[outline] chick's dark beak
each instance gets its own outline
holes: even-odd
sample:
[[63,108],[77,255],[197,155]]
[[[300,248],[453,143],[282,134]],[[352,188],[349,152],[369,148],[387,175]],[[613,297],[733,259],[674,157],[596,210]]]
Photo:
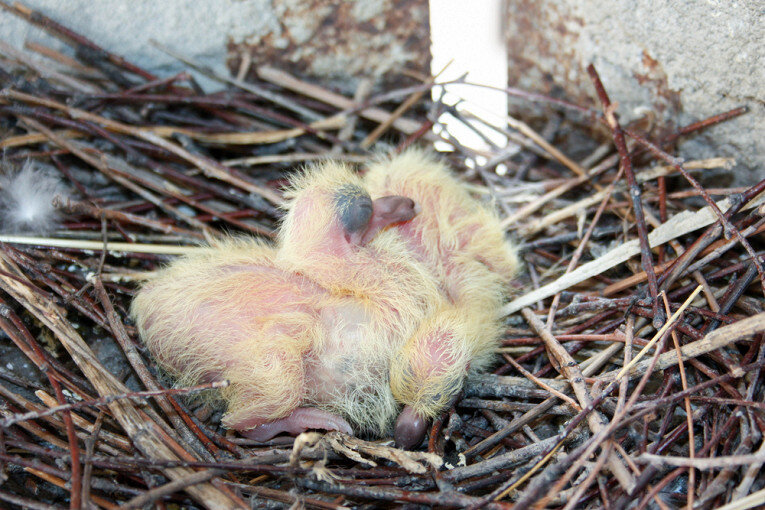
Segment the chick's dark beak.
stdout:
[[420,211],[418,204],[408,197],[394,195],[378,198],[373,201],[373,210],[368,227],[360,239],[360,244],[364,245],[373,239],[376,234],[391,224],[399,223],[409,221],[415,217]]
[[379,198],[373,201],[367,194],[354,188],[350,190],[344,190],[338,194],[336,205],[338,209],[340,223],[345,231],[346,239],[353,245],[364,245],[371,241],[378,232],[392,224],[409,221],[419,212],[420,208],[412,199],[402,196],[387,196]]
[[401,448],[409,450],[418,446],[424,439],[428,424],[427,420],[416,413],[411,406],[405,406],[397,419],[394,430],[394,437],[396,445]]

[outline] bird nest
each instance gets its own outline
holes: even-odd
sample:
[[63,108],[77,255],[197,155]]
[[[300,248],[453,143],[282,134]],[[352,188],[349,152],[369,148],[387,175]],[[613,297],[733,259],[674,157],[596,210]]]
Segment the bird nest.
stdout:
[[[640,124],[621,125],[593,67],[589,72],[601,104],[579,105],[513,89],[506,146],[476,151],[433,129],[445,111],[461,118],[462,112],[427,98],[433,83],[351,99],[273,69],[261,69],[259,83],[236,82],[224,91],[205,95],[187,72],[158,78],[36,12],[1,4],[73,46],[77,61],[37,44],[30,47],[37,56],[2,45],[0,111],[3,168],[26,166],[26,185],[5,177],[2,191],[6,209],[0,253],[0,501],[13,508],[146,506],[228,508],[302,505],[312,508],[413,504],[448,507],[663,508],[748,508],[764,502],[765,414],[761,381],[764,362],[763,181],[753,187],[706,189],[703,183],[733,164],[726,158],[682,161],[671,154],[676,140],[745,112],[742,107],[660,135]],[[438,141],[450,145],[444,157],[478,197],[494,203],[524,262],[524,272],[509,291],[506,327],[492,372],[469,378],[454,405],[431,423],[426,444],[414,451],[397,450],[391,441],[315,432],[258,443],[220,427],[220,409],[195,396],[225,382],[178,388],[156,371],[127,316],[137,282],[188,248],[230,232],[272,238],[281,214],[281,188],[293,167],[326,157],[361,165],[378,153]],[[9,231],[29,227],[30,219],[15,215],[12,201],[38,200],[37,235]]]

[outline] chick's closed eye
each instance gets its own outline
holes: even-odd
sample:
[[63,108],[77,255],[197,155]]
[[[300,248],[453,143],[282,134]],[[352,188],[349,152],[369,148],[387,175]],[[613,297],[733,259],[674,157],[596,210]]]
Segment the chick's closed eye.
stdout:
[[368,194],[358,187],[352,186],[344,186],[336,193],[335,203],[340,221],[347,232],[351,234],[367,230],[373,211],[373,203]]

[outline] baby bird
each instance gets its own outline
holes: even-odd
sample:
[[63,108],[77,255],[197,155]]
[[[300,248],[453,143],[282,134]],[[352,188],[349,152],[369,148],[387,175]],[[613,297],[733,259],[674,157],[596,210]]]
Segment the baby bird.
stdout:
[[372,200],[362,187],[360,179],[346,167],[329,163],[296,176],[287,194],[291,198],[276,248],[252,239],[225,240],[170,264],[137,293],[130,310],[143,340],[158,362],[184,385],[225,378],[231,383],[222,395],[229,405],[223,423],[261,441],[283,431],[296,433],[312,427],[353,433],[349,421],[360,431],[379,435],[387,431],[398,409],[387,382],[389,361],[402,339],[410,335],[426,311],[437,290],[417,261],[397,255],[406,248],[392,233],[384,231],[389,224],[408,221],[416,214],[415,202],[405,197],[386,196]]
[[435,281],[443,297],[399,353],[391,361],[390,376],[392,392],[397,401],[405,405],[395,427],[396,443],[406,447],[417,445],[424,435],[427,420],[439,414],[460,390],[467,371],[484,371],[491,362],[501,331],[501,308],[509,282],[517,272],[519,264],[512,246],[506,241],[497,216],[473,198],[443,164],[420,151],[409,151],[397,157],[374,165],[364,179],[372,194],[398,194],[413,198],[419,205],[422,212],[411,221],[397,226],[395,231],[406,244],[410,255],[424,265]]
[[443,166],[419,152],[410,152],[373,166],[363,180],[342,164],[326,163],[295,176],[286,194],[289,200],[277,244],[273,247],[252,239],[226,240],[172,263],[139,291],[130,310],[144,341],[159,363],[184,385],[224,378],[231,383],[222,395],[229,405],[223,423],[261,441],[282,432],[296,433],[312,428],[381,435],[388,432],[401,404],[405,405],[396,425],[396,438],[401,446],[413,447],[423,438],[427,420],[438,414],[459,390],[466,371],[486,368],[498,338],[504,285],[518,266],[495,217],[468,194]]

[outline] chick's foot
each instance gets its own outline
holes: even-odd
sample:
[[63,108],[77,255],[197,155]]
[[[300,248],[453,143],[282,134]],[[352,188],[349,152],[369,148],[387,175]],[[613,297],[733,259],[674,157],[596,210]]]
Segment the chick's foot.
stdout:
[[253,422],[244,421],[233,425],[244,436],[257,441],[266,441],[283,432],[293,435],[297,435],[310,429],[318,429],[330,431],[339,431],[353,436],[353,431],[349,424],[340,416],[316,408],[298,407],[289,416],[271,422],[256,424],[252,429]]

